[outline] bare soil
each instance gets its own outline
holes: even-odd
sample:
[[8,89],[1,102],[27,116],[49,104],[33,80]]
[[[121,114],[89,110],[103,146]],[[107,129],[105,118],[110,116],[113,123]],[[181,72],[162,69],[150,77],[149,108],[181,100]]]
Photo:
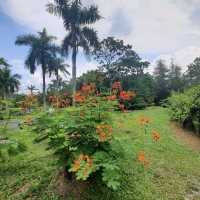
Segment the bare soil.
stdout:
[[186,145],[191,149],[195,151],[196,151],[200,152],[200,137],[196,135],[196,134],[191,131],[184,129],[178,124],[176,123],[172,123],[171,126],[174,134],[177,139],[178,140]]

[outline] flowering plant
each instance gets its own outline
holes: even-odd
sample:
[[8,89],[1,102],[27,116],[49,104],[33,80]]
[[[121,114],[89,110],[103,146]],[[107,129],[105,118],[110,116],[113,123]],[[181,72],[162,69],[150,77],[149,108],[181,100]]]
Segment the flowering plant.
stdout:
[[46,116],[46,121],[48,121],[48,125],[41,128],[41,123],[44,117],[38,119],[34,130],[40,133],[39,138],[48,138],[50,147],[54,149],[63,160],[63,164],[66,168],[68,173],[74,174],[77,180],[87,180],[88,178],[96,176],[97,172],[101,174],[102,180],[107,186],[116,190],[120,183],[120,180],[118,162],[119,152],[115,150],[115,146],[119,147],[119,144],[115,145],[117,142],[112,135],[112,121],[108,112],[112,109],[112,104],[103,97],[95,95],[94,86],[89,85],[84,85],[78,93],[77,97],[80,101],[77,102],[76,106],[71,109],[65,110],[62,116]]
[[38,103],[37,96],[30,94],[32,95],[28,95],[26,96],[24,101],[20,102],[20,106],[23,111],[25,112],[29,111],[33,108],[37,106]]
[[49,96],[48,99],[50,104],[55,108],[64,108],[68,107],[71,103],[71,98],[67,95],[69,94],[65,93],[62,95],[57,95]]

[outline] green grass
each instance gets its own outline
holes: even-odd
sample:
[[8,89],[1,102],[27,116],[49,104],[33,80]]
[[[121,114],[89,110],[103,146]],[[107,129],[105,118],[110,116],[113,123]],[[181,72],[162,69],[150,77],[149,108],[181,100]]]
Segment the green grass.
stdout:
[[[121,158],[121,167],[122,181],[121,186],[117,191],[113,192],[105,188],[99,183],[92,185],[86,190],[82,196],[83,200],[162,200],[184,200],[185,197],[200,188],[200,154],[191,150],[176,140],[170,127],[170,120],[166,109],[153,107],[143,111],[137,111],[129,113],[113,113],[112,116],[114,120],[114,128],[113,133],[115,138],[119,140],[124,151],[124,157]],[[10,132],[11,137],[24,142],[28,148],[26,152],[11,158],[5,163],[0,163],[0,200],[10,200],[12,199],[19,200],[23,199],[52,200],[60,199],[56,193],[53,186],[53,181],[58,171],[58,166],[56,158],[51,151],[46,150],[47,144],[43,143],[38,144],[32,143],[36,135],[28,131]],[[138,123],[138,118],[143,115],[152,118],[151,129],[156,130],[161,134],[161,140],[157,143],[153,142],[150,134],[144,134],[144,131]],[[137,160],[137,156],[140,151],[144,151],[147,158],[150,162],[148,166],[144,168]],[[72,200],[72,198],[66,200]],[[200,197],[195,199],[200,199]]]

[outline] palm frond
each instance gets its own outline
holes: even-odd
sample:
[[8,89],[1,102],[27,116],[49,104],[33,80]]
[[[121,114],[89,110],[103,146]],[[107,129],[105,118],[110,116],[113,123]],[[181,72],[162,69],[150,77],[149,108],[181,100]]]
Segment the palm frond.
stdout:
[[69,54],[69,52],[73,44],[72,45],[73,39],[73,35],[72,34],[68,34],[64,39],[62,43],[61,50],[62,48],[62,54],[68,56]]
[[99,43],[98,40],[97,32],[93,29],[92,28],[84,27],[82,30],[82,35],[85,37],[88,42],[89,46],[93,47],[97,47],[98,43]]
[[36,52],[32,49],[31,49],[27,57],[25,62],[25,66],[29,69],[31,74],[34,74],[36,70],[36,63],[37,57]]
[[98,7],[97,6],[93,6],[93,5],[88,8],[85,7],[80,10],[80,18],[79,20],[80,24],[84,25],[87,24],[92,24],[96,22],[101,19],[101,17],[99,13]]
[[34,35],[30,34],[28,35],[24,35],[18,36],[15,42],[16,45],[32,45],[36,42],[37,42],[38,39],[39,38]]

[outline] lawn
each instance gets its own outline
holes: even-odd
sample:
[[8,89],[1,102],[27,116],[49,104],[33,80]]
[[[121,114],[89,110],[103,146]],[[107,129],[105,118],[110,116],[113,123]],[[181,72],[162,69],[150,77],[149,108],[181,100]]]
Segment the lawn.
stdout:
[[[114,137],[119,140],[121,147],[125,154],[121,158],[121,173],[123,177],[121,185],[118,190],[113,192],[105,187],[100,183],[90,184],[90,187],[86,187],[81,197],[84,200],[160,200],[196,200],[200,199],[199,191],[200,185],[200,154],[191,150],[180,142],[176,140],[170,125],[170,121],[168,113],[166,109],[157,107],[153,107],[142,111],[137,111],[125,113],[112,113],[112,117],[114,122],[113,133]],[[24,142],[27,147],[27,151],[14,157],[10,157],[5,163],[0,163],[0,199],[3,200],[39,199],[44,200],[51,200],[64,199],[58,193],[55,187],[56,178],[58,175],[60,167],[52,151],[48,150],[46,143],[33,143],[36,134],[28,130],[13,130],[8,133],[11,137]],[[159,142],[154,142],[150,133],[145,134],[143,129],[139,124],[137,119],[141,116],[147,116],[151,118],[151,126],[153,130],[157,130],[161,136]],[[149,163],[145,168],[137,161],[137,156],[140,151],[144,151]],[[71,192],[66,200],[71,200],[75,199]]]

